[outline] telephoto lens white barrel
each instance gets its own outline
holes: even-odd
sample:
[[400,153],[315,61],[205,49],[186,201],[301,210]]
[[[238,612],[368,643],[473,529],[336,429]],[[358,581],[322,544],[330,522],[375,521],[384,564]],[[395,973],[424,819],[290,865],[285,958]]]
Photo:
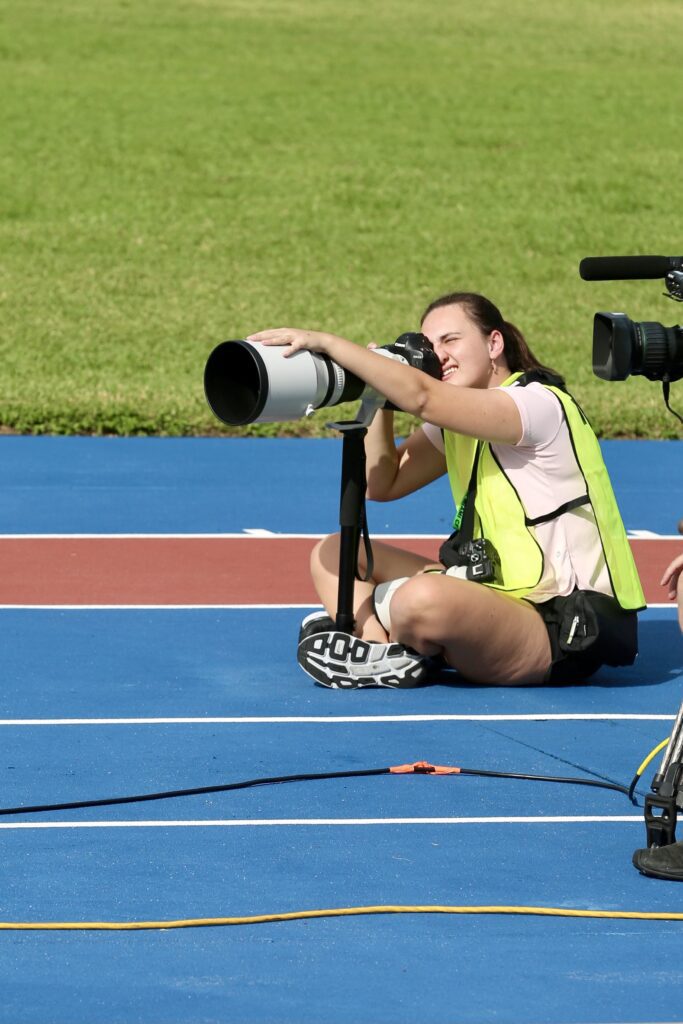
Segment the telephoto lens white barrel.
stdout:
[[327,357],[307,351],[300,351],[285,359],[283,348],[244,340],[231,340],[220,343],[211,353],[205,367],[204,384],[207,401],[216,416],[228,425],[239,426],[257,422],[278,422],[298,419],[318,408],[356,399],[362,395],[365,386],[356,376],[345,371]]

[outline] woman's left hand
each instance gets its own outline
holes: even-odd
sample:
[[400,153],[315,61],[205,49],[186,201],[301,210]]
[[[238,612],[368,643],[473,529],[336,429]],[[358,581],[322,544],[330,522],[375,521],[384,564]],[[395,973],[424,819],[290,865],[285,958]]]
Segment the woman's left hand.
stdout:
[[258,342],[267,346],[288,346],[283,355],[288,357],[301,350],[307,350],[324,353],[328,352],[330,343],[334,336],[326,333],[292,328],[281,328],[262,331],[248,336],[246,340]]

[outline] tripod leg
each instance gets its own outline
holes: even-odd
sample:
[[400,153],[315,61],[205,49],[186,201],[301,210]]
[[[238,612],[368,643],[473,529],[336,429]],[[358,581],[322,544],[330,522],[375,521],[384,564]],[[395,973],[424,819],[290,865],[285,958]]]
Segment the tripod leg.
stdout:
[[665,750],[660,768],[653,780],[652,785],[653,792],[658,792],[671,763],[679,762],[683,760],[683,702],[678,711],[670,737],[669,742]]

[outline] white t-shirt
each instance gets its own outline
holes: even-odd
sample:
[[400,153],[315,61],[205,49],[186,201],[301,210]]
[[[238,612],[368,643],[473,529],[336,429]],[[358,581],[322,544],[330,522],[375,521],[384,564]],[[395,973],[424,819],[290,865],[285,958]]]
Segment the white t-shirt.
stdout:
[[[491,448],[518,494],[528,518],[534,519],[550,512],[586,491],[586,485],[575,457],[567,425],[560,402],[552,392],[538,382],[524,386],[512,385],[501,389],[517,406],[522,420],[522,437],[516,445],[492,443]],[[556,596],[566,596],[576,588],[596,591],[614,596],[594,516],[590,505],[583,505],[547,522],[531,527],[544,553],[544,573],[538,585],[527,598],[538,603]],[[425,422],[422,429],[432,444],[443,453],[444,446],[440,428]]]

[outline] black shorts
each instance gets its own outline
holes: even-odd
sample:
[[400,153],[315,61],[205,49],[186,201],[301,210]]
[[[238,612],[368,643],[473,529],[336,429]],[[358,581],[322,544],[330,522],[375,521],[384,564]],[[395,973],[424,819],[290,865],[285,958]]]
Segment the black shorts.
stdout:
[[633,664],[638,652],[637,629],[637,612],[622,610],[616,599],[597,592],[577,590],[565,597],[557,597],[534,606],[544,620],[550,641],[552,662],[544,683],[579,682],[589,677],[603,665],[622,666]]

